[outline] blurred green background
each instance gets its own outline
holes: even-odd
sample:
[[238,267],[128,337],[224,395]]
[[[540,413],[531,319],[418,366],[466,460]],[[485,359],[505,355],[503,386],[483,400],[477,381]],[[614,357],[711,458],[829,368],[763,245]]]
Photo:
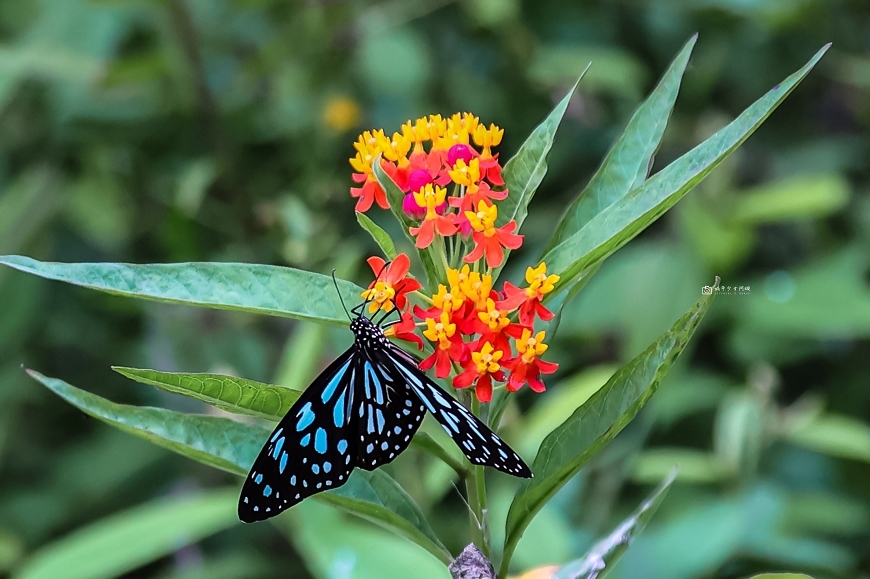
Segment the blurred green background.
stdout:
[[[396,129],[409,117],[468,110],[505,128],[502,156],[508,158],[592,60],[557,138],[547,175],[524,226],[526,244],[513,265],[537,258],[563,208],[582,188],[636,107],[683,43],[695,32],[701,33],[654,171],[713,133],[831,40],[834,49],[749,141],[683,202],[611,259],[564,313],[551,358],[562,365],[545,396],[523,395],[507,416],[507,438],[525,456],[612,372],[666,330],[715,276],[744,291],[718,297],[699,335],[648,408],[536,518],[516,552],[515,571],[574,559],[631,510],[675,462],[682,466],[678,481],[652,523],[631,547],[610,577],[641,579],[737,578],[762,570],[799,570],[821,578],[870,578],[870,15],[870,4],[860,0],[504,0],[348,2],[329,0],[1,0],[0,16],[0,254],[19,253],[49,261],[236,261],[290,265],[365,281],[363,258],[377,249],[354,220],[349,164],[354,138],[365,127]],[[0,269],[0,575],[11,575],[33,552],[109,516],[103,557],[121,556],[145,538],[137,570],[110,576],[168,579],[272,577],[428,577],[418,566],[435,562],[419,549],[309,501],[269,526],[234,523],[234,489],[240,480],[171,454],[86,417],[24,375],[22,364],[117,401],[204,413],[213,409],[127,381],[110,370],[112,364],[175,371],[211,371],[300,387],[350,340],[349,334],[279,319],[130,301],[75,288]],[[456,552],[468,541],[466,509],[444,472],[429,472],[422,489],[411,474],[417,458],[410,452],[392,468],[413,495],[438,507],[433,524]],[[513,482],[491,477],[493,530],[500,535]],[[166,496],[203,501],[183,510],[160,508]],[[381,226],[398,231],[385,212],[369,213]]]

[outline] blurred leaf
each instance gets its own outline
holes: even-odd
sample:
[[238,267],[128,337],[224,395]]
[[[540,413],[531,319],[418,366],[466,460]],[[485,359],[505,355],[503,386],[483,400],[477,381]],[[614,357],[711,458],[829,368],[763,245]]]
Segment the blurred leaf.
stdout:
[[[238,310],[307,320],[344,326],[348,323],[331,277],[292,268],[238,263],[191,263],[138,265],[114,263],[75,263],[71,264],[42,262],[23,256],[0,256],[0,263],[24,272],[117,295],[221,309]],[[353,283],[339,280],[339,287],[346,301],[355,301],[363,290]]]
[[448,465],[461,477],[466,475],[468,470],[466,464],[448,451],[428,433],[418,432],[411,441],[411,445],[436,457]]
[[560,86],[573,81],[577,70],[592,62],[581,90],[586,93],[606,93],[634,101],[640,98],[648,76],[645,66],[634,54],[618,46],[553,46],[543,45],[537,49],[529,70],[530,79],[549,86]]
[[660,382],[689,341],[709,308],[712,296],[704,296],[663,335],[644,352],[619,370],[560,426],[548,435],[542,443],[532,467],[535,478],[524,482],[518,491],[508,515],[504,555],[501,565],[501,575],[505,574],[515,547],[530,521],[541,507],[595,455],[632,420],[657,390]]
[[546,253],[543,258],[551,270],[562,276],[558,287],[563,287],[588,268],[607,257],[643,230],[670,208],[745,141],[810,71],[830,46],[824,46],[804,67],[771,90],[726,127],[649,179],[620,200],[603,210],[576,232]]
[[720,481],[731,474],[721,463],[716,456],[710,453],[686,448],[654,448],[640,452],[632,461],[631,479],[638,484],[648,484],[661,479],[663,473],[668,473],[676,464],[679,468],[678,481],[685,483],[711,483]]
[[21,539],[14,534],[4,529],[0,529],[0,572],[7,572],[20,561],[24,553],[24,545]]
[[848,203],[850,195],[850,186],[847,180],[838,174],[821,174],[817,175],[803,175],[779,181],[741,192],[736,198],[736,202],[729,220],[731,223],[750,224],[770,223],[800,219],[817,219],[839,211]]
[[295,329],[285,345],[281,360],[275,372],[274,382],[292,391],[301,391],[307,388],[316,375],[328,334],[328,328],[319,324],[299,324]]
[[870,462],[870,425],[860,420],[844,415],[825,414],[795,428],[787,430],[783,435],[786,440],[812,450],[833,456],[861,461]]
[[112,367],[115,371],[138,382],[151,385],[167,391],[192,397],[232,413],[248,415],[269,420],[276,421],[285,415],[292,405],[300,396],[301,392],[287,388],[224,375],[201,373],[172,373],[153,370],[122,367]]
[[423,579],[450,579],[444,560],[436,560],[414,545],[369,526],[340,516],[338,512],[323,505],[306,500],[289,511],[288,515],[278,520],[278,524],[284,524],[298,552],[303,558],[309,571],[317,579],[363,578],[396,579],[418,578]]
[[[403,232],[411,244],[415,244],[416,240],[409,232],[409,228],[420,224],[413,220],[403,211],[403,202],[405,195],[392,179],[386,173],[381,166],[381,159],[379,155],[372,165],[374,175],[385,192],[392,213],[400,224]],[[426,248],[417,250],[427,276],[430,289],[434,292],[440,280],[446,280],[446,274],[441,259],[436,255],[435,244],[442,242],[438,240]]]
[[16,579],[111,579],[171,553],[188,544],[238,523],[236,513],[237,489],[222,489],[204,492],[193,496],[159,500],[101,520],[70,535],[38,551],[15,576]]
[[564,566],[554,575],[552,579],[597,579],[605,577],[616,563],[632,541],[645,527],[665,498],[677,475],[677,469],[672,467],[670,473],[665,477],[651,495],[646,498],[630,517],[625,520],[605,538],[601,540],[582,558]]
[[528,206],[538,187],[547,173],[547,158],[562,119],[579,84],[589,67],[588,64],[572,87],[541,124],[536,127],[513,157],[504,165],[503,176],[509,195],[497,204],[499,211],[496,226],[501,226],[513,220],[517,222],[517,231],[519,231],[528,213]]
[[[117,404],[69,385],[60,380],[47,377],[28,369],[30,375],[80,410],[113,426],[203,463],[245,477],[271,431],[260,426],[242,424],[223,418],[183,414],[163,409],[132,406]],[[393,479],[380,469],[372,472],[356,469],[342,487],[317,494],[314,498],[347,510],[412,540],[443,561],[449,562],[450,555],[441,544],[417,506]]]
[[751,226],[726,220],[715,214],[696,196],[691,196],[684,199],[680,205],[678,215],[682,229],[687,235],[697,252],[702,258],[708,270],[724,273],[731,270],[745,259],[754,248],[756,241],[756,233]]
[[384,253],[387,260],[394,260],[398,254],[393,241],[387,232],[382,229],[363,213],[357,212],[356,216],[359,223],[372,237]]
[[427,44],[418,32],[412,28],[404,27],[377,29],[371,26],[364,26],[358,51],[360,76],[373,92],[402,95],[424,91],[433,70]]
[[638,108],[629,121],[623,133],[610,150],[599,168],[576,200],[568,207],[546,249],[545,253],[578,231],[596,215],[622,198],[633,189],[643,184],[672,112],[679,90],[682,77],[697,39],[697,33],[685,44],[648,98]]
[[732,301],[729,306],[740,309],[739,323],[749,329],[766,334],[776,334],[775,338],[847,338],[870,336],[870,293],[862,273],[870,262],[866,251],[852,246],[804,265],[792,274],[785,271],[778,271],[752,285],[752,297],[738,304]]
[[810,576],[802,574],[784,573],[768,573],[754,576],[749,579],[812,579]]
[[610,366],[594,366],[562,380],[534,405],[527,414],[523,430],[522,443],[523,455],[531,455],[536,453],[541,443],[550,432],[563,423],[596,392],[603,387],[615,372],[617,368]]
[[264,559],[260,553],[251,552],[243,555],[222,555],[218,557],[209,558],[204,561],[193,564],[178,565],[179,568],[157,576],[160,579],[256,579],[275,576],[278,572],[276,565]]
[[60,206],[58,191],[58,178],[53,169],[44,167],[29,171],[14,182],[6,186],[0,198],[0,251],[5,252],[21,251],[42,226],[52,217]]
[[218,167],[214,160],[207,158],[190,162],[179,177],[176,185],[175,196],[175,203],[187,216],[196,216],[208,190],[218,173]]

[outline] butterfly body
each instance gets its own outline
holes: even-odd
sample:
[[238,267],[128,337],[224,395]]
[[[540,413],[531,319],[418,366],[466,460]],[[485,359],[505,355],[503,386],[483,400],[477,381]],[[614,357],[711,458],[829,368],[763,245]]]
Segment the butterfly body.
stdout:
[[317,377],[279,423],[260,452],[243,486],[238,508],[239,518],[246,523],[271,518],[311,495],[344,485],[355,466],[370,471],[390,462],[406,449],[428,411],[435,417],[473,464],[491,466],[513,475],[528,478],[532,473],[518,455],[462,405],[439,387],[420,370],[412,357],[389,341],[380,326],[359,314],[349,325],[355,336],[354,344]]

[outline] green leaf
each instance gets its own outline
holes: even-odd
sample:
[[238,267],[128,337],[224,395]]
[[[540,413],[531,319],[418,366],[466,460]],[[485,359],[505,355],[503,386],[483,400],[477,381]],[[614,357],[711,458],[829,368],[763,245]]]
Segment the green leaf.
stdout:
[[358,223],[368,232],[381,249],[388,260],[394,260],[398,254],[394,243],[389,234],[363,213],[357,212],[356,215]]
[[109,517],[76,531],[36,552],[16,575],[14,579],[109,579],[119,576],[174,552],[180,548],[238,523],[236,513],[237,489],[220,489],[183,497],[158,500]]
[[787,573],[764,573],[766,574],[757,575],[750,578],[751,579],[812,579],[812,577],[803,574]]
[[144,369],[121,367],[112,367],[115,371],[138,382],[151,385],[167,391],[192,397],[213,405],[226,411],[276,421],[285,415],[292,405],[300,396],[301,392],[287,388],[224,375],[201,373],[173,373]]
[[514,156],[504,165],[503,178],[509,193],[505,199],[497,203],[499,212],[496,225],[501,226],[515,219],[519,230],[528,213],[528,205],[547,172],[547,156],[551,148],[558,128],[572,98],[590,63],[569,91],[545,119],[529,136]]
[[735,205],[729,219],[729,223],[752,225],[789,221],[802,218],[807,219],[817,219],[840,210],[848,203],[850,195],[850,185],[845,178],[837,174],[797,175],[796,176],[741,192],[737,196]]
[[411,445],[441,460],[449,466],[461,477],[465,477],[468,473],[466,465],[455,457],[440,444],[430,435],[419,431],[412,439]]
[[[331,277],[311,272],[284,267],[238,263],[189,263],[140,265],[113,263],[61,263],[41,262],[24,256],[0,256],[1,264],[48,279],[61,281],[118,295],[165,302],[250,312],[294,318],[345,326],[348,322]],[[338,285],[345,300],[354,304],[363,290],[351,282],[339,280]]]
[[619,200],[598,213],[578,230],[546,253],[543,259],[548,265],[548,269],[562,276],[556,288],[562,288],[585,270],[607,257],[647,227],[676,203],[690,190],[702,180],[748,138],[809,72],[828,49],[827,44],[806,65],[749,107],[734,121]]
[[[184,414],[163,409],[131,406],[118,404],[74,387],[60,380],[44,376],[29,369],[27,373],[73,405],[88,414],[120,429],[208,465],[245,477],[264,443],[271,431],[259,425],[242,424],[226,418]],[[448,562],[452,559],[413,501],[392,478],[381,470],[370,472],[355,469],[344,486],[313,496],[317,500],[338,506],[349,512],[361,516],[413,541],[443,561]]]
[[655,490],[635,511],[630,517],[625,520],[607,536],[594,545],[584,557],[562,567],[553,575],[553,579],[602,579],[611,569],[628,547],[629,543],[642,531],[662,503],[677,475],[677,469],[673,468],[668,475]]
[[807,423],[798,425],[785,431],[784,438],[793,443],[815,451],[834,456],[849,459],[870,462],[870,426],[865,422],[852,417],[841,415],[825,414],[814,418]]
[[561,425],[549,434],[542,443],[532,466],[534,477],[523,483],[513,501],[507,518],[505,546],[500,575],[505,576],[514,549],[530,521],[546,502],[631,421],[657,390],[660,382],[685,347],[709,308],[712,294],[703,297],[664,334],[642,353],[620,369]]
[[[372,166],[374,175],[386,194],[391,211],[400,224],[403,232],[412,245],[416,243],[415,238],[409,233],[409,228],[419,226],[417,222],[411,219],[403,210],[403,202],[405,195],[398,186],[383,169],[380,162],[381,158],[379,155]],[[426,273],[430,289],[434,291],[440,281],[446,280],[446,272],[441,261],[435,250],[434,244],[440,242],[436,240],[433,244],[424,249],[417,249]]]
[[644,182],[654,154],[658,148],[674,106],[684,72],[697,39],[697,33],[685,44],[648,98],[638,108],[628,123],[623,133],[610,150],[599,168],[579,196],[567,209],[547,247],[545,253],[578,231],[598,213],[624,197],[630,191]]

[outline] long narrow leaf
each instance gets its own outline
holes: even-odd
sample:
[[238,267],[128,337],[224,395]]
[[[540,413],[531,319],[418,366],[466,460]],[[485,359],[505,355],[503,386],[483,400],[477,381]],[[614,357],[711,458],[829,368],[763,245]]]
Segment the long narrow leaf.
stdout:
[[809,72],[828,49],[829,45],[824,47],[802,68],[774,88],[743,112],[737,119],[622,198],[598,213],[575,233],[548,251],[543,258],[549,269],[562,276],[557,287],[562,288],[586,269],[607,257],[643,230],[675,204],[690,190],[702,180],[748,138]]
[[540,125],[536,127],[513,157],[504,165],[503,176],[509,195],[498,203],[499,212],[497,225],[501,226],[515,219],[519,229],[528,213],[528,205],[547,172],[547,157],[564,114],[579,84],[589,67],[588,65],[573,86]]
[[124,367],[112,367],[115,371],[138,382],[151,385],[167,391],[192,397],[213,405],[229,412],[275,421],[283,417],[302,392],[287,388],[224,375],[201,373],[174,373]]
[[531,520],[549,499],[632,420],[657,390],[660,382],[694,333],[709,307],[712,296],[704,296],[664,334],[646,350],[615,373],[602,388],[597,391],[564,422],[544,439],[532,466],[534,477],[521,486],[511,505],[507,520],[504,554],[500,575],[504,576],[517,543]]
[[626,519],[608,535],[595,544],[583,558],[565,565],[556,572],[552,579],[603,579],[619,559],[628,547],[629,543],[642,531],[662,503],[677,475],[677,469],[673,469],[669,475],[664,479],[651,495],[646,498],[630,517]]
[[393,241],[389,234],[363,213],[357,212],[356,215],[358,223],[368,232],[381,249],[388,260],[394,260],[398,254]]
[[[271,431],[261,426],[242,424],[225,418],[184,414],[157,408],[140,407],[118,404],[74,387],[58,379],[50,378],[29,369],[31,376],[80,410],[111,425],[203,463],[245,477]],[[426,521],[419,508],[392,478],[381,470],[369,472],[356,469],[344,486],[316,495],[315,499],[337,506],[351,513],[361,516],[413,541],[443,561],[450,562],[450,556]]]
[[117,577],[171,553],[186,545],[238,523],[235,508],[237,489],[222,489],[188,496],[155,501],[98,521],[59,540],[36,552],[16,575],[14,579],[109,579]]
[[[331,277],[296,269],[276,266],[235,263],[191,263],[139,265],[115,263],[61,263],[41,262],[24,256],[0,256],[0,264],[42,277],[119,295],[158,301],[222,309],[245,311],[307,320],[336,325],[347,325],[347,317],[342,307]],[[338,281],[339,288],[346,302],[355,304],[362,289],[350,282]]]
[[697,33],[683,47],[648,98],[638,108],[628,123],[623,133],[610,150],[599,168],[581,194],[566,210],[545,252],[579,230],[594,216],[626,195],[629,191],[643,183],[652,159],[660,143],[677,98],[682,78],[697,38]]

